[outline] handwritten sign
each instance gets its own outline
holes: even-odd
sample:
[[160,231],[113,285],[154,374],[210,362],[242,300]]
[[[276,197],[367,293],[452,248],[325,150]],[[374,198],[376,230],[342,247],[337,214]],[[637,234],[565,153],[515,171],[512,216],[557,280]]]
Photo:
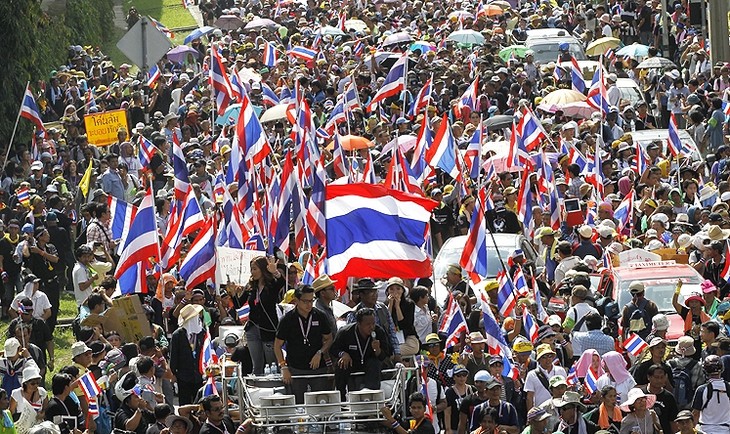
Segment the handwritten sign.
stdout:
[[661,261],[663,258],[659,255],[639,248],[630,249],[630,250],[619,252],[619,258],[621,266],[624,266],[630,263],[635,262],[644,262]]
[[89,143],[98,146],[105,146],[117,142],[117,131],[122,127],[128,130],[126,111],[121,109],[102,113],[85,115],[84,120],[85,128]]
[[248,250],[236,249],[225,247],[217,247],[217,253],[216,282],[222,285],[229,281],[236,284],[245,285],[250,280],[250,263],[253,258],[260,256],[266,256],[266,252],[255,250]]

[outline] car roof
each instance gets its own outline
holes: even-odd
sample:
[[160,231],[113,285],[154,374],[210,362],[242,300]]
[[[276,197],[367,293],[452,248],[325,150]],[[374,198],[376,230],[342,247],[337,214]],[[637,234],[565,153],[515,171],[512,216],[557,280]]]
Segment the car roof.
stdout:
[[638,87],[638,85],[633,79],[627,78],[617,78],[616,85],[618,87]]
[[527,39],[546,38],[552,38],[559,37],[563,38],[568,37],[574,39],[568,31],[564,29],[558,28],[547,28],[545,29],[531,29],[526,31]]
[[635,280],[664,278],[683,277],[695,276],[697,272],[694,268],[686,264],[676,264],[658,265],[654,262],[643,268],[639,263],[632,266],[623,266],[614,268],[614,273],[622,280]]

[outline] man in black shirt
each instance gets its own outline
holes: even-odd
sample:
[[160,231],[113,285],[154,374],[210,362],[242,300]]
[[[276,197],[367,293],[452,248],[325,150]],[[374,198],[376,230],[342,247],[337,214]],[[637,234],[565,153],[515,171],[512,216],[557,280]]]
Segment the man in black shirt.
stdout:
[[0,273],[8,275],[2,278],[4,289],[2,296],[2,318],[6,319],[8,315],[8,309],[15,294],[22,289],[20,276],[21,264],[15,261],[15,250],[20,239],[19,233],[21,228],[18,220],[12,219],[8,224],[8,230],[4,237],[0,240],[0,265],[3,269]]
[[[382,363],[391,353],[386,333],[375,321],[375,311],[370,308],[360,308],[355,315],[356,322],[339,329],[330,350],[331,358],[336,361],[335,382],[344,400],[346,390],[355,391],[366,387],[375,390],[380,389],[380,374],[382,370]],[[365,375],[350,375],[356,373]]]
[[69,396],[74,389],[72,385],[74,380],[69,374],[57,373],[52,377],[52,390],[54,397],[49,400],[45,413],[45,419],[57,423],[54,419],[57,416],[68,416],[77,418],[76,428],[83,429],[83,417],[78,403]]
[[[304,403],[304,393],[309,385],[312,391],[319,391],[331,389],[331,381],[327,378],[310,378],[292,379],[292,376],[308,376],[325,374],[327,369],[322,356],[329,351],[332,341],[332,334],[329,323],[325,314],[314,307],[314,289],[310,286],[306,285],[295,289],[296,307],[286,313],[280,321],[274,344],[274,350],[277,360],[282,372],[283,382],[288,385],[288,389],[296,396],[297,403]],[[286,361],[281,348],[285,343],[287,348]]]
[[205,415],[207,419],[200,429],[199,434],[232,434],[236,433],[236,427],[231,418],[224,413],[224,405],[219,395],[211,395],[202,399],[201,402]]
[[137,434],[145,434],[148,427],[156,423],[154,415],[148,408],[148,403],[138,395],[135,390],[137,385],[137,377],[132,372],[128,372],[119,380],[115,386],[115,396],[123,403],[117,411],[114,418],[114,428],[126,431],[131,431]]

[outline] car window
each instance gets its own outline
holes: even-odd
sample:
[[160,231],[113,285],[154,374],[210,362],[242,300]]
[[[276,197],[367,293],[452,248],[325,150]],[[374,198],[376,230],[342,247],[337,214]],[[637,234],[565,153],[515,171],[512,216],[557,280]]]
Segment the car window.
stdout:
[[619,90],[620,90],[621,98],[628,101],[633,105],[642,100],[642,96],[638,89],[634,87],[620,87]]
[[[529,48],[535,52],[534,60],[539,63],[546,63],[556,61],[559,53],[559,46],[563,41],[559,42],[543,43],[532,45]],[[582,46],[576,43],[569,43],[569,52],[578,60],[585,60],[586,57]]]
[[[463,249],[463,245],[458,247],[443,249],[439,252],[438,259],[434,264],[434,274],[435,278],[439,279],[445,275],[449,265],[459,263]],[[494,278],[502,268],[495,249],[493,246],[487,246],[487,278]],[[513,249],[502,246],[500,246],[499,252],[506,265],[507,258],[511,255]]]
[[[641,280],[645,287],[645,297],[655,303],[660,311],[668,311],[673,312],[674,308],[672,304],[672,299],[679,278],[686,286],[693,285],[698,285],[702,282],[700,276],[691,276],[666,278],[648,279]],[[621,306],[628,304],[632,298],[628,288],[634,280],[621,280],[619,288],[619,296],[618,304]],[[683,293],[686,291],[683,286]]]

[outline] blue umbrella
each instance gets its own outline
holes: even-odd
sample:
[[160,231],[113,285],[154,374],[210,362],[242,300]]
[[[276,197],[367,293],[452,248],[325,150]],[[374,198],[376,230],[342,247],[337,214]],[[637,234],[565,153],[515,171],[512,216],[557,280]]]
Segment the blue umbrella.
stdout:
[[208,34],[215,30],[215,28],[210,26],[203,26],[203,27],[196,29],[187,36],[184,40],[184,44],[187,44]]
[[615,52],[616,56],[628,56],[634,59],[640,57],[646,57],[648,54],[649,47],[645,45],[635,43],[624,47]]
[[[223,115],[216,117],[215,123],[220,126],[233,125],[237,122],[239,115],[241,106],[240,102],[235,104],[232,104],[227,107]],[[254,105],[253,108],[254,112],[257,117],[261,115],[262,107]]]

